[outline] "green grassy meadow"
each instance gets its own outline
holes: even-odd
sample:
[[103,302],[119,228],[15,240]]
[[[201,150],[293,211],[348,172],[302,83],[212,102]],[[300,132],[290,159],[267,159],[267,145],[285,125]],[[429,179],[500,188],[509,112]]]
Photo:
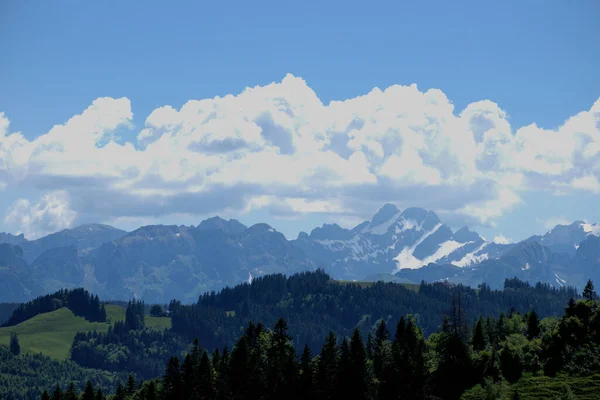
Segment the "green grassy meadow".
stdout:
[[[119,306],[110,304],[106,306],[108,323],[86,321],[83,317],[77,317],[67,307],[51,312],[38,315],[15,326],[0,328],[0,344],[9,345],[11,332],[16,332],[20,343],[22,353],[41,353],[52,358],[60,360],[69,358],[70,348],[76,333],[80,331],[88,331],[107,332],[110,324],[125,318],[125,309]],[[159,329],[170,328],[171,324],[170,318],[146,316],[145,320],[148,327],[154,327]]]

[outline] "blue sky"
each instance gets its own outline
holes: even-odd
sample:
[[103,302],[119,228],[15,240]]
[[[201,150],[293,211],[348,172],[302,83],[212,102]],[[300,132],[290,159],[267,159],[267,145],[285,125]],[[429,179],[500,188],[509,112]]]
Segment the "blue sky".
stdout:
[[[546,229],[550,221],[585,219],[600,221],[598,202],[599,159],[591,143],[600,143],[600,128],[589,121],[596,109],[572,128],[560,130],[566,119],[591,110],[600,96],[599,3],[593,0],[572,2],[561,1],[449,2],[233,2],[143,2],[79,2],[9,1],[0,3],[0,111],[10,123],[0,141],[0,162],[0,230],[37,235],[90,220],[113,223],[129,229],[143,223],[195,224],[208,215],[235,217],[246,223],[265,221],[290,237],[324,222],[338,221],[348,226],[371,215],[384,201],[431,208],[455,226],[467,223],[488,237],[502,235],[516,240]],[[582,147],[547,159],[553,167],[532,164],[503,148],[502,159],[466,178],[456,148],[440,151],[435,138],[423,145],[412,143],[425,169],[398,175],[413,154],[403,152],[410,140],[403,137],[397,151],[400,161],[385,163],[389,155],[372,155],[374,138],[361,138],[352,150],[361,154],[349,163],[349,150],[339,151],[341,160],[324,157],[318,171],[336,176],[362,166],[374,174],[357,180],[343,177],[344,185],[326,185],[313,175],[286,182],[285,177],[267,182],[249,175],[250,184],[229,178],[238,169],[214,165],[215,160],[186,158],[175,145],[159,167],[148,164],[157,135],[192,136],[203,129],[175,133],[165,117],[150,127],[153,143],[138,138],[153,110],[169,105],[178,110],[189,101],[240,94],[247,86],[263,88],[251,104],[268,97],[272,81],[280,84],[294,115],[313,129],[332,129],[334,117],[323,117],[327,122],[312,120],[314,114],[299,111],[313,92],[324,105],[367,95],[375,88],[416,84],[419,91],[369,100],[389,110],[408,96],[420,96],[430,89],[440,89],[457,118],[469,104],[475,104],[470,127],[482,121],[477,116],[494,114],[497,127],[508,121],[510,134],[531,123],[555,133],[551,141],[560,142],[566,135],[584,137]],[[78,152],[71,135],[85,135],[76,129],[93,130],[102,124],[98,148],[112,140],[120,146],[130,143],[131,161],[126,150],[98,153],[104,167],[118,171],[101,179],[97,169],[86,170],[71,156],[38,155],[65,139]],[[248,174],[268,173],[293,164],[296,172],[317,160],[295,143],[294,161],[275,157],[267,167],[246,161]],[[83,113],[97,98],[128,99],[128,104],[103,103],[90,125],[66,127],[63,136],[49,133],[52,127]],[[230,139],[248,149],[271,151],[278,131],[247,140],[237,124],[239,138]],[[224,112],[222,121],[209,133],[218,136],[241,117]],[[183,160],[192,171],[209,164],[203,177],[181,168],[178,174],[163,170]],[[250,153],[238,150],[217,155],[227,167]],[[439,126],[443,137],[454,142],[458,123]],[[535,131],[512,144],[516,153],[521,145],[536,146]],[[25,155],[19,155],[7,138],[20,132]],[[376,128],[367,126],[355,135],[370,136]],[[430,198],[441,199],[452,192],[453,206]],[[305,83],[282,82],[288,73]],[[173,195],[174,187],[190,192],[185,196]],[[409,107],[407,119],[422,112]],[[483,162],[480,155],[471,154],[473,164]],[[501,151],[491,144],[487,151],[497,155]],[[210,181],[207,177],[215,170],[223,172]],[[365,112],[360,121],[378,117]],[[230,107],[237,109],[247,104],[239,101]],[[439,120],[448,121],[441,106]],[[501,112],[481,100],[491,100]],[[245,119],[262,115],[259,109]],[[387,130],[404,129],[385,124]],[[85,197],[92,188],[94,199]],[[461,177],[445,175],[452,170]],[[114,154],[114,164],[105,163]],[[374,190],[382,196],[367,195]]]

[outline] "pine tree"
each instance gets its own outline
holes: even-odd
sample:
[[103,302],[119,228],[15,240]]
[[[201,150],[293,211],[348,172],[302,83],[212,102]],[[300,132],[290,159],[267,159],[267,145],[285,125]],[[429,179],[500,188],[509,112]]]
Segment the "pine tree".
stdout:
[[86,385],[86,387],[83,394],[81,398],[81,400],[95,400],[95,392],[92,384],[91,381],[88,381]]
[[218,348],[216,348],[212,355],[212,360],[213,368],[216,370],[214,371],[218,371],[220,367],[220,353]]
[[440,358],[436,372],[436,388],[437,395],[449,400],[459,399],[463,391],[474,384],[469,347],[465,339],[463,327],[459,326],[462,322],[460,315],[460,308],[454,300],[450,319],[445,318],[443,323],[437,350]]
[[115,397],[114,395],[113,400],[126,400],[127,396],[127,395],[126,391],[121,382],[119,382],[117,386],[117,388],[115,392]]
[[179,400],[184,398],[184,388],[179,363],[179,359],[176,357],[171,357],[168,362],[163,379],[161,398],[165,400]]
[[52,400],[61,400],[63,399],[63,395],[61,387],[58,385],[57,384],[53,393]]
[[596,292],[595,291],[593,282],[589,279],[583,291],[582,296],[584,299],[589,301],[596,300],[598,296]]
[[326,400],[333,398],[336,388],[336,383],[338,372],[339,355],[338,352],[337,339],[334,333],[330,332],[327,337],[319,356],[317,371],[317,388],[318,398]]
[[65,400],[78,400],[78,396],[77,392],[73,383],[71,383],[68,389],[64,394],[62,397]]
[[136,381],[133,375],[131,374],[129,374],[126,387],[127,393],[129,395],[133,395],[136,390]]
[[212,365],[210,360],[206,351],[204,351],[201,357],[198,369],[199,381],[199,391],[198,389],[199,398],[204,399],[213,399],[216,393],[215,388],[215,379]]
[[531,340],[539,336],[540,332],[539,319],[535,310],[531,310],[529,314],[528,313],[527,324],[527,336],[529,340]]
[[188,353],[184,359],[184,361],[180,368],[183,382],[184,392],[184,397],[189,400],[198,386],[197,365],[193,362],[192,355]]
[[350,347],[346,338],[344,338],[339,349],[340,354],[336,378],[336,386],[329,395],[333,398],[342,400],[343,399],[353,398],[354,395],[352,385],[352,370],[350,356]]
[[41,400],[51,400],[50,396],[47,390],[44,390],[44,391],[41,396]]
[[429,379],[429,371],[427,365],[427,346],[421,330],[411,316],[408,321],[406,332],[407,336],[407,349],[409,365],[409,371],[408,388],[407,392],[409,396],[415,399],[424,399],[427,394],[427,383]]
[[105,400],[105,397],[101,388],[98,388],[97,392],[96,393],[95,400]]
[[383,369],[384,365],[386,361],[387,353],[387,348],[389,340],[389,333],[385,321],[382,319],[376,330],[375,339],[373,345],[373,367],[375,375],[378,380],[382,381]]
[[249,390],[250,370],[249,365],[250,351],[249,353],[248,339],[243,335],[238,341],[234,347],[231,354],[229,380],[229,390],[233,399],[244,399]]
[[16,332],[11,332],[10,335],[10,350],[13,355],[17,356],[20,354],[21,350],[19,340],[17,335]]
[[374,347],[373,338],[371,332],[369,332],[367,338],[366,346],[367,358],[369,359],[373,359],[373,345]]
[[316,394],[314,390],[315,379],[313,365],[313,358],[312,353],[309,346],[305,344],[302,354],[300,364],[300,398],[303,399],[310,400],[314,399]]
[[219,400],[225,400],[231,398],[231,389],[229,385],[230,369],[230,358],[228,348],[224,346],[221,356],[217,375],[216,380],[216,385],[217,391],[216,398]]
[[484,332],[483,331],[483,321],[481,317],[480,317],[475,327],[472,342],[473,349],[476,351],[480,351],[484,349],[486,345]]
[[287,322],[281,317],[273,328],[269,347],[267,351],[268,367],[267,376],[268,382],[267,382],[272,398],[291,398],[295,391],[297,372],[296,368],[295,351],[292,345],[291,338],[288,333]]
[[154,380],[151,380],[148,384],[145,391],[145,400],[157,400],[158,398],[156,386]]
[[369,375],[367,367],[366,351],[358,328],[355,328],[350,343],[350,354],[351,380],[351,385],[353,396],[356,400],[367,399],[369,396]]

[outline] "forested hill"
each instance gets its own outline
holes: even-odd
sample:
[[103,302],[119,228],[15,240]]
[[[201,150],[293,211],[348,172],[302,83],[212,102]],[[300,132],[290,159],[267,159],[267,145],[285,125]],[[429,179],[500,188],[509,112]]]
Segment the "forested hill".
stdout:
[[383,319],[393,327],[402,315],[413,314],[426,335],[437,332],[444,315],[448,313],[453,298],[460,298],[465,316],[470,323],[481,315],[497,317],[512,308],[516,311],[524,313],[534,309],[542,317],[561,314],[569,299],[578,296],[574,288],[555,288],[542,284],[532,286],[516,279],[506,279],[503,290],[492,290],[485,284],[478,289],[444,283],[426,283],[410,286],[394,283],[355,283],[334,281],[322,270],[289,276],[277,275],[265,276],[244,284],[203,295],[195,305],[183,305],[176,301],[171,301],[170,308],[174,333],[181,334],[191,340],[197,336],[204,348],[212,348],[232,345],[238,337],[240,326],[246,326],[251,321],[259,321],[271,327],[281,316],[288,321],[290,333],[294,338],[294,346],[300,350],[306,343],[315,351],[321,347],[323,338],[331,331],[343,337],[349,337],[356,326],[364,332],[373,331],[378,320]]

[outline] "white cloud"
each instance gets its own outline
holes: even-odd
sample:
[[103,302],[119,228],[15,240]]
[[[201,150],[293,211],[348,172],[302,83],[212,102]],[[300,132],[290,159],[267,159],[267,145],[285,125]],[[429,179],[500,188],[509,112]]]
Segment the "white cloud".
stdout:
[[45,194],[37,203],[31,204],[29,200],[25,199],[19,199],[10,207],[4,219],[7,224],[19,226],[22,233],[29,239],[34,239],[50,233],[71,227],[77,216],[76,212],[70,209],[70,201],[69,194],[64,191],[54,191]]
[[510,239],[502,235],[499,235],[494,237],[493,242],[499,244],[509,244],[514,242]]
[[570,221],[568,218],[561,216],[557,217],[555,217],[544,220],[537,220],[542,223],[543,223],[544,228],[549,230],[552,229],[558,225],[569,225],[574,221]]
[[[282,215],[314,213],[335,214],[358,220],[388,200],[401,205],[418,205],[490,226],[506,212],[521,202],[522,190],[551,190],[565,194],[577,190],[600,193],[600,98],[591,108],[572,117],[556,130],[541,129],[534,124],[516,129],[510,126],[506,112],[490,100],[477,101],[459,112],[441,90],[420,91],[416,85],[375,89],[360,97],[323,104],[303,79],[288,75],[280,82],[249,88],[236,95],[189,101],[179,109],[164,105],[149,113],[134,142],[115,141],[115,130],[122,128],[133,129],[131,105],[129,99],[98,98],[84,111],[32,141],[20,134],[10,132],[8,118],[0,113],[0,186],[8,189],[29,188],[53,192],[57,190],[70,196],[69,208],[75,215],[97,220],[142,219],[182,213],[198,215],[230,211],[246,212],[262,208]],[[23,220],[15,217],[19,227]]]
[[587,175],[582,177],[576,178],[571,182],[572,187],[576,189],[586,190],[595,193],[600,193],[600,183],[596,177],[592,175]]

